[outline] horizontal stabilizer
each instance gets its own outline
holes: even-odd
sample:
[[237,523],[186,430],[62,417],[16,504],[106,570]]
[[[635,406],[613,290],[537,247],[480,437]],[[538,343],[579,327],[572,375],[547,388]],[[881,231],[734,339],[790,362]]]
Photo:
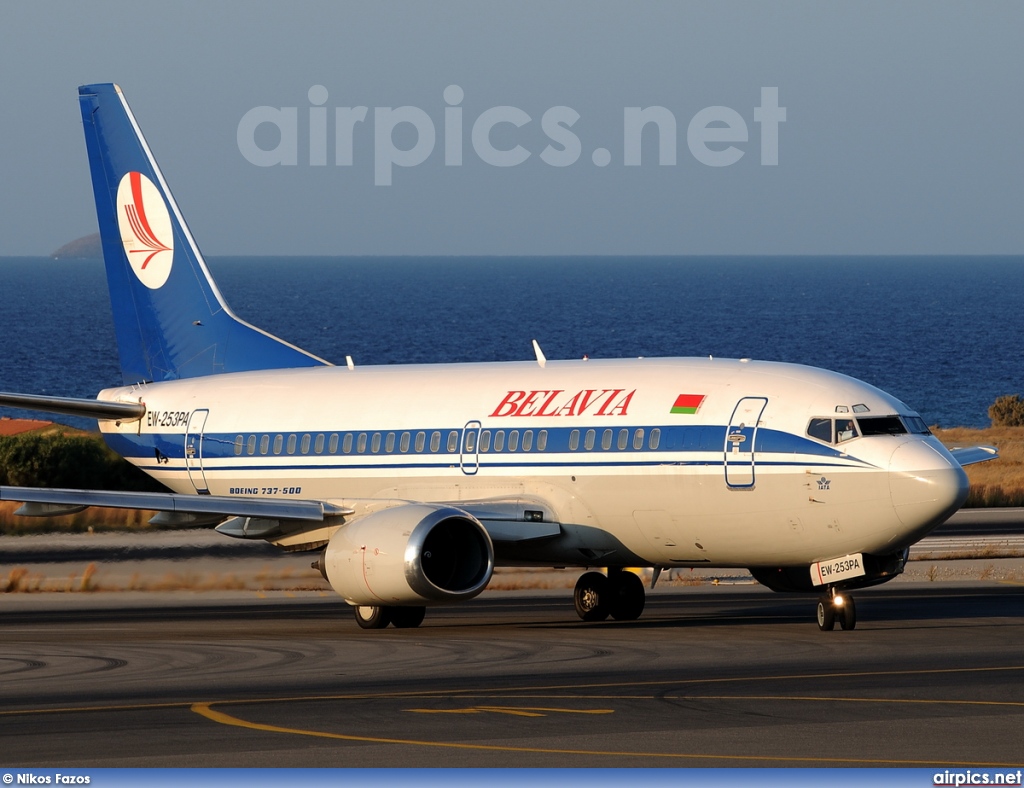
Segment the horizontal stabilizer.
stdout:
[[970,447],[953,448],[949,451],[961,466],[966,466],[972,464],[998,459],[998,448],[991,446],[974,446]]
[[116,402],[85,399],[6,393],[0,392],[0,407],[11,407],[56,414],[104,420],[113,420],[129,422],[141,419],[146,414],[146,406],[142,403]]

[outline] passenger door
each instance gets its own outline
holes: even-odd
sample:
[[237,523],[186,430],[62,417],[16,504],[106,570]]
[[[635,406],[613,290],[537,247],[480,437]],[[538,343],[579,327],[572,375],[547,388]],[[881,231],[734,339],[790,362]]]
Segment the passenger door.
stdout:
[[481,422],[474,420],[467,423],[463,429],[460,447],[460,466],[464,475],[475,475],[479,469],[479,442],[481,427]]
[[205,409],[199,409],[192,412],[187,425],[184,445],[185,463],[190,479],[195,489],[198,494],[209,494],[209,492],[202,465],[202,447],[203,433],[209,411]]
[[724,470],[726,486],[733,489],[752,489],[755,484],[755,445],[758,423],[768,400],[764,397],[743,397],[735,407],[726,431],[724,450]]

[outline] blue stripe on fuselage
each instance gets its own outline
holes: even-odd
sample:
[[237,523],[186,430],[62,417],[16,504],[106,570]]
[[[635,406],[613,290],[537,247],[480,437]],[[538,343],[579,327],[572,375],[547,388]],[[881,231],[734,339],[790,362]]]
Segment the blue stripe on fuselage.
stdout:
[[[422,458],[426,461],[405,465],[394,464],[374,465],[300,465],[307,468],[356,467],[367,468],[446,467],[459,462],[460,451],[447,452],[448,435],[453,432],[459,434],[458,445],[462,446],[462,428],[443,429],[334,431],[210,433],[203,434],[202,455],[203,461],[250,457],[257,458],[274,456],[316,459],[334,457],[349,459],[387,457]],[[514,457],[533,458],[537,461],[514,464],[527,466],[570,465],[579,463],[544,463],[541,458],[553,454],[579,454],[581,463],[618,465],[641,464],[659,465],[667,461],[686,463],[684,458],[659,460],[643,463],[616,461],[605,463],[595,460],[599,456],[649,453],[678,455],[723,452],[726,426],[635,425],[610,428],[531,427],[533,441],[530,451],[523,451],[521,441],[515,451],[508,450],[508,437],[513,430],[500,428],[504,434],[503,449],[495,452],[493,438],[499,429],[484,428],[491,433],[490,450],[478,453],[481,463],[490,466],[504,466]],[[179,460],[184,459],[184,433],[105,433],[104,438],[111,448],[123,456],[140,460],[162,457]],[[795,434],[761,427],[754,438],[758,464],[769,464],[768,455],[798,455],[861,462],[834,448]],[[265,454],[258,452],[262,436],[268,436],[271,447],[279,434],[285,446],[292,435],[296,437],[296,450],[289,455],[285,449],[275,453],[272,448]],[[439,451],[429,452],[429,436],[440,432],[442,445]],[[424,451],[414,451],[414,437],[421,432],[427,437]],[[318,454],[312,450],[318,435],[324,435],[324,451]],[[355,451],[359,435],[367,435],[365,452]],[[247,447],[250,436],[256,436],[257,452],[249,455]],[[546,431],[546,444],[543,450],[536,449],[540,431]],[[586,449],[586,434],[591,428],[595,434],[592,449]],[[611,447],[602,448],[605,429],[611,429]],[[310,435],[308,452],[301,454],[300,447],[304,435]],[[345,435],[352,435],[351,451],[343,452]],[[633,442],[638,430],[643,430],[643,441],[638,449]],[[378,452],[370,451],[374,434],[380,435]],[[408,450],[401,452],[402,434],[409,433]],[[651,435],[656,430],[660,432],[656,449],[650,446]],[[326,451],[333,435],[338,435],[335,452]],[[569,448],[573,431],[578,432],[576,449]],[[622,430],[626,432],[625,448],[619,448]],[[393,435],[391,451],[387,450],[388,435]],[[741,446],[740,455],[749,455],[749,451]],[[516,429],[520,441],[525,429]],[[241,453],[237,450],[241,437]]]

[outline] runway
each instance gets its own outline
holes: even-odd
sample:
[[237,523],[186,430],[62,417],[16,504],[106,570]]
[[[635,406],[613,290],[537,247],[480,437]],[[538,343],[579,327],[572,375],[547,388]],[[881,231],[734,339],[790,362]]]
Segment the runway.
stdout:
[[584,624],[573,614],[569,592],[491,592],[463,607],[432,609],[421,629],[363,632],[337,597],[317,594],[138,594],[8,595],[0,600],[0,761],[7,766],[860,766],[1011,767],[1024,763],[1024,585],[980,581],[943,584],[901,581],[857,593],[858,629],[821,633],[812,620],[813,598],[776,595],[755,586],[701,587],[652,594],[640,621]]

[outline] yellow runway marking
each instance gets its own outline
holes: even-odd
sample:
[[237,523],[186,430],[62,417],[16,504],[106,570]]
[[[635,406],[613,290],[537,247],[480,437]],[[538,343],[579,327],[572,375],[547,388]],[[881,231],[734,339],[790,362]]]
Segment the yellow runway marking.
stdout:
[[845,763],[879,765],[922,766],[940,766],[1010,768],[1019,764],[1003,764],[980,762],[942,762],[931,760],[865,759],[861,758],[827,758],[686,753],[642,752],[566,749],[554,748],[526,747],[402,739],[353,735],[285,727],[252,722],[212,709],[210,703],[198,703],[191,706],[194,712],[214,722],[225,725],[259,731],[355,742],[483,751],[612,757],[655,758],[679,760],[703,760],[757,762],[833,764]]
[[594,715],[615,713],[610,709],[593,709],[595,710],[538,707],[476,706],[459,709],[430,709],[424,708],[404,709],[408,712],[432,714],[475,714],[483,712],[488,712],[527,717],[544,717],[551,713],[585,714]]
[[193,702],[186,701],[184,702],[174,702],[139,704],[125,704],[90,706],[11,710],[0,711],[0,717],[7,716],[39,715],[65,713],[125,711],[150,710],[180,708],[189,708]]

